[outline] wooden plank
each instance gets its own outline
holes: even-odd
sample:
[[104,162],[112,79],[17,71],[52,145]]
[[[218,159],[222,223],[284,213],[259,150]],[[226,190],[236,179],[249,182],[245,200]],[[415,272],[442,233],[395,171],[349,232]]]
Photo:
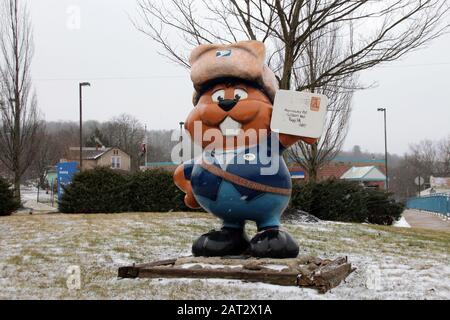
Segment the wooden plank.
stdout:
[[[190,278],[205,279],[210,278],[239,280],[251,282],[261,282],[279,285],[307,287],[316,288],[319,292],[324,293],[337,286],[350,274],[355,270],[348,261],[347,258],[340,258],[333,260],[324,260],[312,257],[300,257],[296,259],[266,259],[244,258],[240,259],[220,258],[186,257],[178,259],[173,259],[119,268],[119,278]],[[280,271],[271,269],[264,266],[272,264],[286,266],[286,268]],[[220,265],[220,268],[206,268],[202,266],[205,265]],[[183,268],[187,264],[194,264],[189,268]]]
[[131,266],[119,267],[118,273],[118,277],[123,278],[135,278],[139,277],[140,273],[140,269],[141,270],[148,268],[159,266],[163,266],[174,265],[177,260],[178,259],[169,259],[167,260],[157,261],[149,263],[136,265],[134,264]]
[[153,267],[149,268],[146,268],[139,270],[139,278],[207,278],[230,279],[254,282],[262,282],[280,285],[291,286],[295,286],[297,281],[297,273],[287,273],[275,271],[259,271],[243,270],[221,269],[196,269],[174,268],[166,268]]

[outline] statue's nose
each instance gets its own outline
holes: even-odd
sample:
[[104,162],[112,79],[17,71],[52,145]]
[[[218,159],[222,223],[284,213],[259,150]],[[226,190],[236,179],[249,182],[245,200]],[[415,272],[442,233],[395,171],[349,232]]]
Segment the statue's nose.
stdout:
[[220,108],[227,112],[233,109],[233,107],[237,104],[238,100],[236,99],[221,99],[218,104]]

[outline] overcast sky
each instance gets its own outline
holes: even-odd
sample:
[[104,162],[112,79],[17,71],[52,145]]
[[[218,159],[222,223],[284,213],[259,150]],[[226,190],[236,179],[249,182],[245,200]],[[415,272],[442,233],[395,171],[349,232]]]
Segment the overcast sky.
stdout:
[[[136,0],[37,0],[29,2],[34,28],[35,54],[33,62],[33,76],[38,95],[39,105],[47,120],[78,120],[78,81],[89,81],[93,86],[84,90],[84,119],[107,120],[122,113],[134,115],[151,129],[177,129],[179,121],[183,121],[191,109],[192,85],[187,71],[157,54],[158,46],[134,28],[129,19],[129,15],[134,16],[136,12]],[[407,151],[409,144],[425,139],[437,140],[450,134],[450,35],[434,41],[422,50],[411,54],[402,60],[362,73],[359,79],[365,84],[377,83],[376,88],[356,93],[350,129],[345,146],[345,150],[357,145],[371,152],[384,152],[383,119],[377,108],[388,107],[388,121],[389,151],[401,154]],[[71,18],[78,8],[81,14],[80,28],[73,28],[76,24]]]

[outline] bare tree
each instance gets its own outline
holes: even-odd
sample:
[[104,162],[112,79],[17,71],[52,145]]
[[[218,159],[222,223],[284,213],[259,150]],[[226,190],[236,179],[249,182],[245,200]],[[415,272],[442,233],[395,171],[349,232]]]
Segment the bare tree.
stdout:
[[14,179],[15,196],[20,200],[20,188],[21,178],[35,157],[37,151],[38,142],[35,138],[39,131],[40,125],[36,96],[32,88],[30,73],[31,62],[34,50],[30,17],[26,4],[18,0],[3,0],[0,5],[0,99],[2,103],[0,107],[1,122],[0,139],[0,159],[8,169],[13,173]]
[[33,179],[37,179],[40,186],[43,187],[46,185],[46,181],[45,176],[49,168],[56,165],[63,157],[70,145],[63,145],[65,140],[63,131],[55,132],[52,130],[47,129],[46,124],[43,124],[35,140],[42,142],[38,146],[35,159],[28,169],[23,178]]
[[148,162],[171,162],[171,153],[173,149],[178,142],[179,141],[172,141],[172,135],[173,131],[169,130],[150,130],[148,133]]
[[[307,90],[326,94],[331,99],[325,134],[317,144],[309,146],[299,142],[288,155],[304,167],[314,180],[319,168],[338,153],[346,136],[353,92],[362,88],[357,81],[357,75],[360,71],[371,68],[385,62],[393,61],[418,48],[447,31],[449,24],[440,24],[443,17],[448,14],[449,4],[442,0],[415,0],[361,1],[332,0],[328,1],[310,0],[232,0],[228,1],[200,0],[138,0],[139,18],[133,22],[139,30],[149,36],[162,47],[160,53],[176,63],[189,68],[188,53],[194,46],[205,43],[230,43],[242,40],[259,40],[265,42],[268,49],[268,63],[276,73],[281,89]],[[172,43],[183,43],[178,47]]]
[[140,158],[140,146],[144,139],[144,127],[134,116],[123,114],[114,118],[110,121],[103,124],[101,129],[102,133],[107,140],[108,141],[103,143],[109,143],[111,147],[118,147],[130,155],[131,159],[131,168],[133,172],[139,168]]
[[[419,176],[424,178],[427,184],[431,176],[446,177],[450,177],[450,136],[439,141],[424,140],[418,143],[410,145],[410,150],[398,164],[397,166],[393,167],[391,171],[392,181],[392,190],[398,199],[405,199],[417,195],[420,187],[415,184],[415,178]],[[423,184],[420,188],[421,192],[427,186]]]
[[354,79],[356,75],[352,74],[335,81],[327,83],[318,88],[314,84],[316,78],[339,58],[340,44],[337,34],[337,29],[331,30],[325,28],[319,31],[320,36],[309,40],[303,54],[297,62],[293,71],[296,88],[305,88],[311,92],[321,93],[327,96],[330,100],[324,132],[319,141],[311,145],[299,141],[288,150],[288,158],[303,167],[308,172],[308,178],[312,181],[316,181],[319,170],[336,156],[340,151],[345,140],[348,130],[349,120],[351,113],[351,103],[354,91],[357,85]]
[[[269,49],[269,61],[277,72],[281,89],[292,89],[293,72],[309,41],[325,36],[323,29],[336,30],[342,45],[339,57],[315,78],[297,89],[306,89],[311,86],[318,87],[384,62],[396,60],[405,54],[420,47],[425,43],[439,36],[448,29],[448,25],[440,25],[441,18],[449,12],[449,6],[446,0],[400,0],[374,1],[364,0],[358,1],[336,0],[323,1],[319,0],[235,0],[225,1],[203,0],[137,0],[140,16],[135,22],[136,27],[160,44],[163,49],[161,53],[182,66],[188,67],[187,54],[192,47],[200,44],[217,42],[226,43],[250,39],[266,42]],[[172,45],[171,40],[176,38],[175,43],[185,43],[181,48]]]
[[438,157],[440,161],[441,166],[440,167],[440,175],[447,177],[450,177],[450,134],[448,137],[441,140],[438,145]]
[[418,143],[410,145],[410,152],[408,157],[410,165],[414,167],[416,171],[417,175],[420,175],[425,178],[438,173],[438,159],[436,143],[430,140],[424,140]]
[[415,178],[420,175],[423,175],[418,168],[415,167],[414,162],[410,154],[405,154],[403,158],[398,165],[390,169],[391,175],[390,191],[394,193],[395,198],[402,201],[407,199],[407,198],[416,196],[418,194],[419,188],[415,183]]

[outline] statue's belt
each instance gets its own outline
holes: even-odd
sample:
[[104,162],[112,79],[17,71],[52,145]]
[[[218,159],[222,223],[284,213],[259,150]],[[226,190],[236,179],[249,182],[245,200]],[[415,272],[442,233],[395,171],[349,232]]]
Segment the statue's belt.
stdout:
[[231,173],[225,171],[218,167],[208,163],[202,162],[201,167],[212,174],[232,183],[246,188],[262,192],[271,193],[288,196],[292,195],[291,194],[291,189],[275,187],[270,186],[258,183],[241,177]]

